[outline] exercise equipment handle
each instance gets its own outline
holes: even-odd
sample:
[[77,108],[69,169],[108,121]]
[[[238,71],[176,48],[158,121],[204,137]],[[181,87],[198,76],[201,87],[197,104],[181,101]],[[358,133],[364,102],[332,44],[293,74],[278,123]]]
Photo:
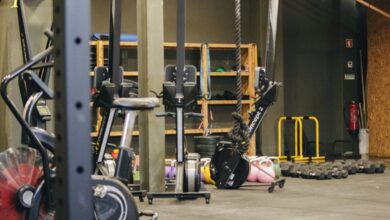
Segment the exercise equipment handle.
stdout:
[[43,93],[44,94],[46,99],[54,99],[54,93],[39,77],[34,73],[27,71],[22,74],[27,75],[30,77]]
[[172,112],[159,112],[161,113],[156,113],[156,117],[176,117],[176,113]]
[[189,113],[184,113],[184,115],[186,118],[193,117],[203,118],[205,116],[201,113],[191,112],[187,112]]
[[54,34],[50,29],[46,29],[44,32],[44,34],[49,38],[47,39],[53,40],[54,36]]

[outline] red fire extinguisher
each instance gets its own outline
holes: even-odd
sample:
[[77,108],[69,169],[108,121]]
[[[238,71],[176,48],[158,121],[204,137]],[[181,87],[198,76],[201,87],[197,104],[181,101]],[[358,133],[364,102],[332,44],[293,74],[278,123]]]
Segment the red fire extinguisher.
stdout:
[[359,104],[354,101],[352,101],[349,103],[348,110],[349,119],[348,124],[348,129],[349,131],[354,133],[358,131],[359,129]]

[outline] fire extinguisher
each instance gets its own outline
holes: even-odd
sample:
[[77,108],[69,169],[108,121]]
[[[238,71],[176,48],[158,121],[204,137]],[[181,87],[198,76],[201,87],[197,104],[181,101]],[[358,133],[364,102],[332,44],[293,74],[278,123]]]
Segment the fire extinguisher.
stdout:
[[352,133],[357,133],[359,129],[359,105],[355,101],[351,101],[348,106],[348,131]]

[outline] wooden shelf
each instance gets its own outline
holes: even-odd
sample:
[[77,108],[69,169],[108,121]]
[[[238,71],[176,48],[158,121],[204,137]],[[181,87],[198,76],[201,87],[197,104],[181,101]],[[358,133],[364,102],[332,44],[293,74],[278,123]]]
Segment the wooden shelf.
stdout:
[[[235,49],[235,44],[227,44],[211,43],[213,44],[209,44],[209,48],[214,49]],[[188,49],[200,49],[200,48],[202,44],[200,43],[186,43],[185,46]],[[136,42],[121,42],[120,45],[122,47],[137,47],[138,43]],[[165,42],[164,45],[165,48],[176,48],[177,44],[174,42]],[[251,44],[241,44],[241,48],[243,49],[247,49],[251,47]],[[103,45],[104,46],[108,46],[110,42],[106,41],[102,41]],[[94,41],[89,44],[91,45],[96,45],[96,41]]]
[[214,133],[226,133],[230,132],[231,128],[214,128],[209,131],[213,134]]
[[[124,71],[123,76],[128,77],[134,77],[138,76],[138,72],[136,71]],[[94,72],[91,71],[89,74],[91,77],[95,75]]]
[[[237,104],[237,101],[235,100],[206,100],[206,102],[210,105],[230,105]],[[251,104],[250,100],[242,100],[242,104]],[[197,102],[200,106],[201,105],[203,101],[199,101]]]
[[[236,72],[211,72],[211,76],[214,77],[234,77],[236,76]],[[125,77],[136,77],[140,74],[136,71],[125,71],[124,74]],[[250,74],[246,71],[245,71],[241,73],[241,76],[247,77]],[[90,76],[94,76],[94,72],[92,70],[89,74]],[[199,76],[200,74],[200,72],[197,72],[196,75]]]
[[124,74],[123,75],[127,77],[133,76],[134,77],[138,76],[140,74],[136,71],[124,71]]
[[[199,129],[185,129],[185,134],[203,134],[203,130]],[[121,137],[122,135],[122,131],[112,131],[111,133],[110,131],[110,136],[113,137]],[[165,130],[165,134],[168,135],[175,135],[176,133],[176,131],[174,130]],[[133,136],[139,136],[139,131],[133,131]],[[92,132],[91,135],[93,137],[97,137],[98,133],[99,132]]]
[[[185,134],[203,134],[203,130],[199,129],[185,129]],[[166,130],[165,133],[167,135],[176,135],[176,130]]]
[[[110,137],[121,137],[122,135],[122,131],[111,131],[110,133]],[[93,137],[97,137],[98,136],[98,132],[91,132],[91,136]],[[133,136],[139,136],[139,131],[133,131]]]
[[[213,77],[234,77],[236,76],[236,72],[232,71],[227,71],[229,72],[211,72],[210,76],[211,75]],[[245,77],[249,76],[249,72],[245,71],[244,70],[241,74],[241,76],[245,76]],[[200,74],[200,72],[197,72],[196,75],[199,76]]]
[[[243,94],[250,96],[241,102],[244,106],[243,115],[245,119],[249,118],[247,112],[254,109],[255,92],[252,86],[253,84],[255,67],[258,66],[257,59],[257,48],[256,44],[241,44],[243,64],[247,67],[247,71],[242,71],[241,75],[243,78]],[[223,107],[232,107],[237,104],[237,100],[200,100],[196,102],[199,106],[201,113],[205,116],[203,119],[203,126],[208,127],[209,123],[209,107],[212,105],[217,105]],[[104,65],[105,57],[107,57],[106,50],[109,44],[108,41],[99,40],[90,42],[90,47],[96,49],[96,65],[100,66]],[[185,49],[200,52],[199,60],[201,65],[207,66],[207,51],[202,43],[185,43]],[[235,44],[208,43],[209,49],[217,52],[228,53],[230,54],[236,48]],[[211,72],[210,76],[214,78],[214,83],[219,82],[224,76],[227,82],[234,80],[236,76],[236,72],[232,70],[226,70],[226,72]],[[121,42],[120,45],[121,49],[131,49],[132,51],[136,51],[138,46],[138,42]],[[214,128],[210,130],[210,132],[217,135],[222,135],[228,133],[232,128]],[[185,129],[185,134],[190,135],[202,135],[205,131],[202,129]],[[163,44],[165,50],[173,51],[178,45],[174,42],[167,42]],[[123,75],[126,77],[136,77],[139,75],[138,71],[125,71]],[[208,94],[208,84],[209,77],[202,77],[205,94]],[[250,155],[255,155],[255,144],[252,138],[248,153]],[[122,136],[122,131],[111,131],[110,136],[118,138]],[[175,135],[177,131],[170,129],[165,131],[165,135]],[[99,132],[95,131],[90,134],[96,138]],[[139,136],[139,131],[134,131],[133,136]],[[211,63],[213,63],[215,59],[221,59],[212,57]],[[94,72],[90,72],[89,75],[94,77]],[[201,73],[197,72],[196,75],[199,77]],[[230,89],[234,91],[235,87]],[[98,121],[102,119],[98,117]]]

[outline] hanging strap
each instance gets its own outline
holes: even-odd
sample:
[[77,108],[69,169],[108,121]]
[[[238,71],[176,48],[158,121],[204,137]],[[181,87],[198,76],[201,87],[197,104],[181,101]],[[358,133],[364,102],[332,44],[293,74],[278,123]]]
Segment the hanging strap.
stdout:
[[[200,80],[201,96],[206,99],[209,100],[210,100],[212,95],[211,86],[211,69],[210,56],[210,52],[209,47],[207,43],[203,43],[201,46],[201,57],[202,57],[200,65]],[[207,81],[208,95],[204,90],[204,76],[205,70],[207,73]],[[203,50],[206,50],[206,58],[203,57]],[[206,60],[206,68],[202,62],[205,58]]]

